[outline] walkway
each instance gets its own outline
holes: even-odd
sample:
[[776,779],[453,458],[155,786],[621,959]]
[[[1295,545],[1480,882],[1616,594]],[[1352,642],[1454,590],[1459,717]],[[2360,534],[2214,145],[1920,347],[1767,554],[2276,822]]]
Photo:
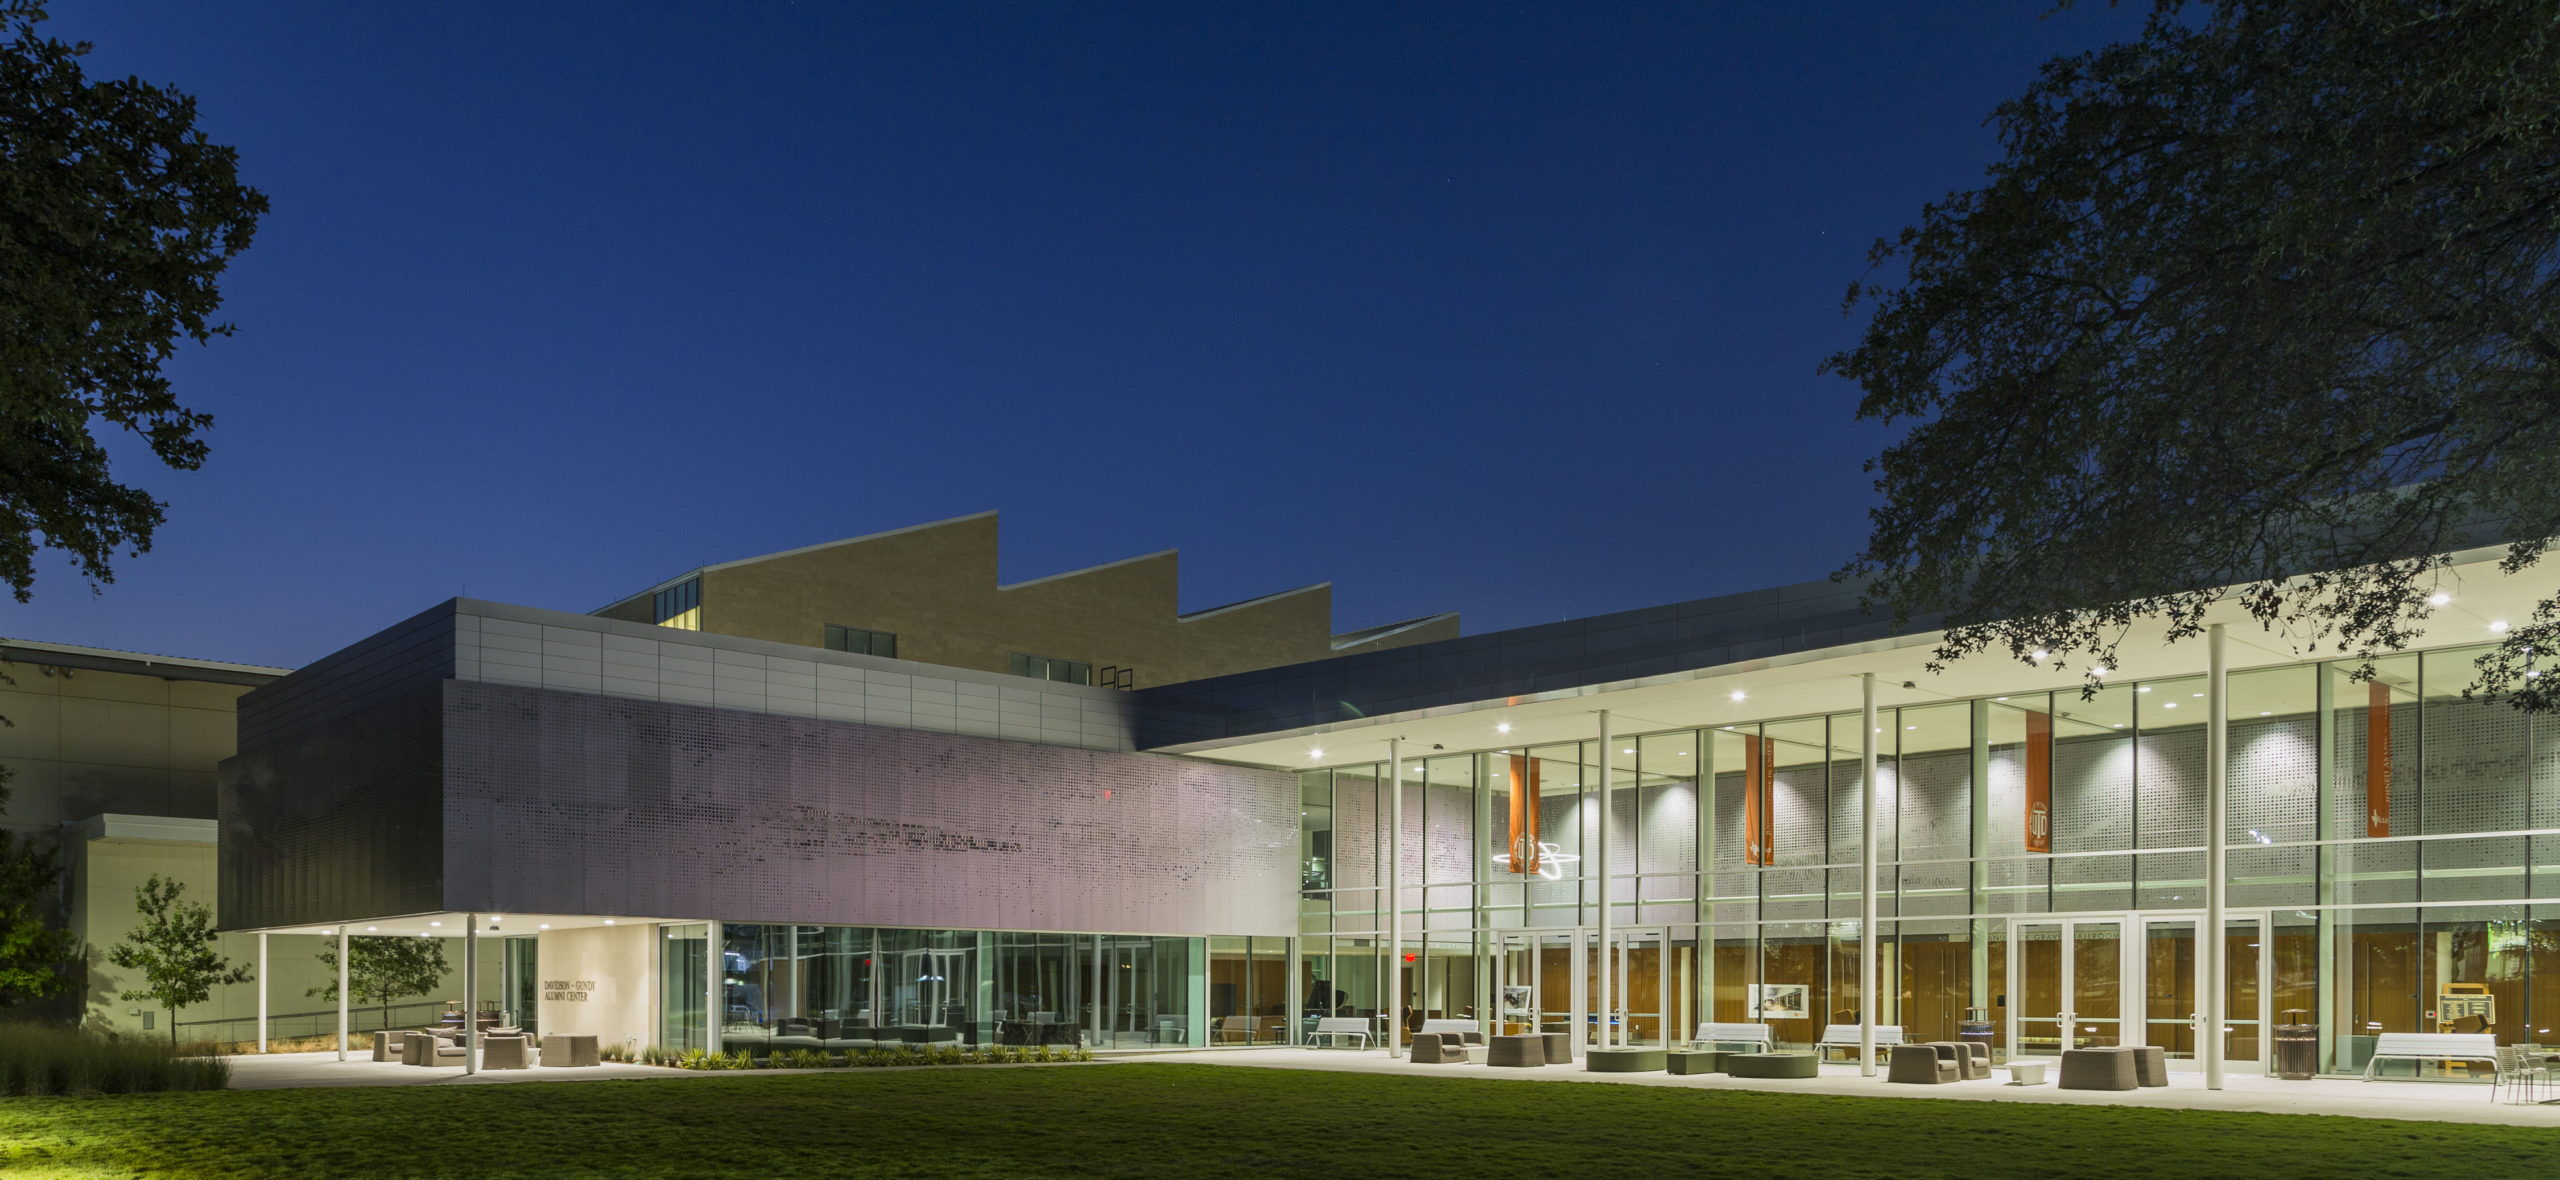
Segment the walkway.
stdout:
[[1383,1074],[1450,1079],[1646,1085],[1702,1089],[1739,1089],[1847,1096],[2178,1108],[2560,1127],[2560,1105],[2491,1104],[2489,1084],[2339,1080],[2287,1081],[2255,1075],[2227,1074],[2225,1090],[2206,1090],[2200,1073],[2172,1072],[2170,1086],[2118,1092],[2063,1091],[2050,1081],[2038,1086],[2008,1086],[2006,1069],[1996,1071],[1994,1080],[1925,1085],[1885,1083],[1881,1066],[1875,1078],[1862,1077],[1856,1065],[1825,1064],[1819,1078],[1799,1080],[1734,1079],[1724,1075],[1593,1074],[1576,1064],[1523,1069],[1470,1064],[1423,1065],[1386,1057],[1382,1051],[1270,1048],[1149,1055],[1142,1061]]
[[312,1087],[351,1087],[610,1080],[614,1079],[737,1076],[713,1071],[695,1071],[631,1064],[607,1063],[596,1066],[485,1070],[475,1075],[465,1073],[460,1065],[430,1067],[371,1061],[370,1050],[350,1051],[348,1061],[338,1061],[334,1050],[304,1053],[246,1054],[229,1058],[233,1071],[231,1089],[254,1090]]
[[[1800,1080],[1735,1079],[1724,1075],[1593,1074],[1576,1065],[1521,1069],[1471,1065],[1420,1065],[1373,1051],[1260,1048],[1153,1053],[1100,1058],[1100,1065],[1168,1063],[1400,1075],[1462,1083],[1468,1080],[1643,1085],[1706,1089],[1734,1089],[1849,1096],[2176,1108],[2560,1127],[2560,1105],[2492,1104],[2489,1085],[2320,1079],[2296,1082],[2242,1074],[2228,1075],[2224,1091],[2205,1090],[2200,1073],[2172,1073],[2170,1086],[2121,1092],[2063,1091],[2052,1083],[2014,1087],[1999,1079],[1929,1086],[1888,1084],[1882,1077],[1863,1078],[1855,1065],[1825,1064],[1819,1078]],[[611,1062],[596,1067],[491,1070],[468,1076],[458,1066],[422,1067],[371,1061],[368,1052],[340,1063],[333,1052],[233,1056],[232,1088],[246,1090],[321,1087],[468,1085],[656,1078],[751,1077],[829,1070],[694,1071]],[[1005,1066],[913,1067],[998,1069]]]

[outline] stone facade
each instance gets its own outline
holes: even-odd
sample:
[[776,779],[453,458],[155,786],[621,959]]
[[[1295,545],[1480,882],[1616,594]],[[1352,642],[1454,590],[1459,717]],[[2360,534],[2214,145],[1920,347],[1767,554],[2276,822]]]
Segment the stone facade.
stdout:
[[[1127,687],[1142,688],[1458,636],[1456,613],[1336,636],[1328,582],[1185,615],[1178,610],[1178,553],[1170,550],[1008,586],[997,581],[998,521],[993,512],[713,566],[688,574],[701,580],[703,630],[800,646],[822,646],[828,624],[894,633],[900,659],[1003,673],[1016,652],[1132,671]],[[652,624],[652,588],[594,613],[619,620]]]

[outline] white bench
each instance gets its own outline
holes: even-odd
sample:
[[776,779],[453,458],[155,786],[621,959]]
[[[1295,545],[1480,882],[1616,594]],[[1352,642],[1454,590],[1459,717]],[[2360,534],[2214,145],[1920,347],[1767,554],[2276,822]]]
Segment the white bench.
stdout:
[[1449,1033],[1472,1034],[1480,1033],[1481,1029],[1476,1021],[1462,1019],[1426,1019],[1418,1032],[1438,1034]]
[[1773,1051],[1774,1043],[1767,1025],[1758,1023],[1706,1023],[1698,1025],[1692,1039],[1692,1044],[1736,1043],[1760,1045],[1762,1053]]
[[2379,1035],[2372,1055],[2364,1071],[2363,1080],[2373,1081],[2376,1066],[2385,1058],[2455,1060],[2485,1062],[2494,1072],[2498,1065],[2496,1035],[2487,1033],[2386,1033]]
[[[1853,1024],[1833,1024],[1827,1025],[1816,1047],[1817,1054],[1825,1049],[1838,1048],[1855,1052],[1861,1048],[1860,1026]],[[1874,1045],[1881,1050],[1904,1043],[1902,1027],[1878,1025],[1874,1030]]]
[[1359,1048],[1366,1049],[1374,1038],[1369,1018],[1353,1017],[1324,1017],[1318,1019],[1315,1029],[1309,1034],[1311,1043],[1315,1038],[1330,1037],[1335,1038],[1336,1047],[1340,1047],[1342,1037],[1357,1037],[1360,1042]]

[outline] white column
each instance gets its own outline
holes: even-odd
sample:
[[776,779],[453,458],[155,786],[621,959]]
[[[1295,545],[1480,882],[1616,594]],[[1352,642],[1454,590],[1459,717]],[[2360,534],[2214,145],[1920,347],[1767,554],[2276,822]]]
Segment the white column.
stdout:
[[348,1045],[349,1003],[349,945],[346,930],[343,925],[338,928],[337,963],[338,967],[337,1056],[340,1061],[346,1060]]
[[257,1034],[258,1052],[262,1054],[268,1052],[269,1010],[268,978],[269,974],[269,941],[267,932],[261,931],[258,936],[257,999]]
[[[788,959],[789,1009],[787,1015],[797,1018],[805,1018],[806,1010],[802,994],[801,965],[798,943],[798,927],[796,923],[789,927],[788,944]],[[981,1005],[979,1011],[986,1012],[990,1010]]]
[[1387,1052],[1392,1059],[1401,1052],[1404,982],[1401,898],[1402,864],[1402,765],[1399,738],[1391,738],[1389,744],[1389,770],[1388,821],[1384,828],[1388,851],[1386,880],[1382,898],[1389,934],[1386,1007],[1389,1013]]
[[475,913],[466,915],[464,946],[464,1059],[466,1075],[477,1074],[480,1036],[478,1022],[477,917]]
[[1597,760],[1598,791],[1597,846],[1592,859],[1598,894],[1596,977],[1597,1004],[1602,1048],[1614,1047],[1618,1044],[1614,1023],[1619,1007],[1613,981],[1615,948],[1612,938],[1612,911],[1610,846],[1613,834],[1611,789],[1613,774],[1611,721],[1609,711],[1598,711]]
[[2227,975],[2225,925],[2226,880],[2228,673],[2224,624],[2212,624],[2208,633],[2208,721],[2206,751],[2206,843],[2207,851],[2206,912],[2200,939],[2205,969],[2204,1019],[2198,1048],[2208,1090],[2224,1088],[2224,1034]]
[[1875,1044],[1878,949],[1877,839],[1876,830],[1878,735],[1877,687],[1874,673],[1862,676],[1862,747],[1860,836],[1861,846],[1860,974],[1859,984],[1860,1058],[1863,1077],[1876,1074]]
[[712,1054],[722,1053],[721,1030],[724,1002],[725,957],[723,953],[723,924],[715,920],[706,923],[705,1031],[705,1049]]

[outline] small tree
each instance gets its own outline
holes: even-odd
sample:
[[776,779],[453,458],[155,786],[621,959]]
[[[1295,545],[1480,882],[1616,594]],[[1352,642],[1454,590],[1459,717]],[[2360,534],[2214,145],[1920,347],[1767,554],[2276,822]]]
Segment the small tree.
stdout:
[[[59,848],[34,838],[23,838],[0,830],[0,1007],[59,994],[74,987],[76,974],[65,969],[77,957],[79,941],[72,932],[44,921],[44,905],[55,892],[63,871]],[[12,772],[0,767],[0,811],[5,811],[10,795],[6,784]]]
[[212,929],[211,910],[200,904],[180,901],[185,883],[163,880],[155,874],[137,890],[137,910],[144,919],[108,956],[114,966],[143,971],[145,987],[119,993],[123,1000],[154,1000],[169,1013],[171,1040],[176,1042],[176,1015],[180,1009],[209,1000],[213,986],[250,982],[254,975],[246,966],[235,966],[212,949],[218,936]]
[[[428,994],[438,987],[449,970],[440,939],[381,936],[349,937],[348,942],[347,982],[353,1000],[381,1006],[384,1029],[390,1026],[388,1009],[393,1000],[408,996]],[[327,983],[306,991],[306,995],[334,1001],[338,996],[336,948],[322,950],[316,958],[328,971]]]

